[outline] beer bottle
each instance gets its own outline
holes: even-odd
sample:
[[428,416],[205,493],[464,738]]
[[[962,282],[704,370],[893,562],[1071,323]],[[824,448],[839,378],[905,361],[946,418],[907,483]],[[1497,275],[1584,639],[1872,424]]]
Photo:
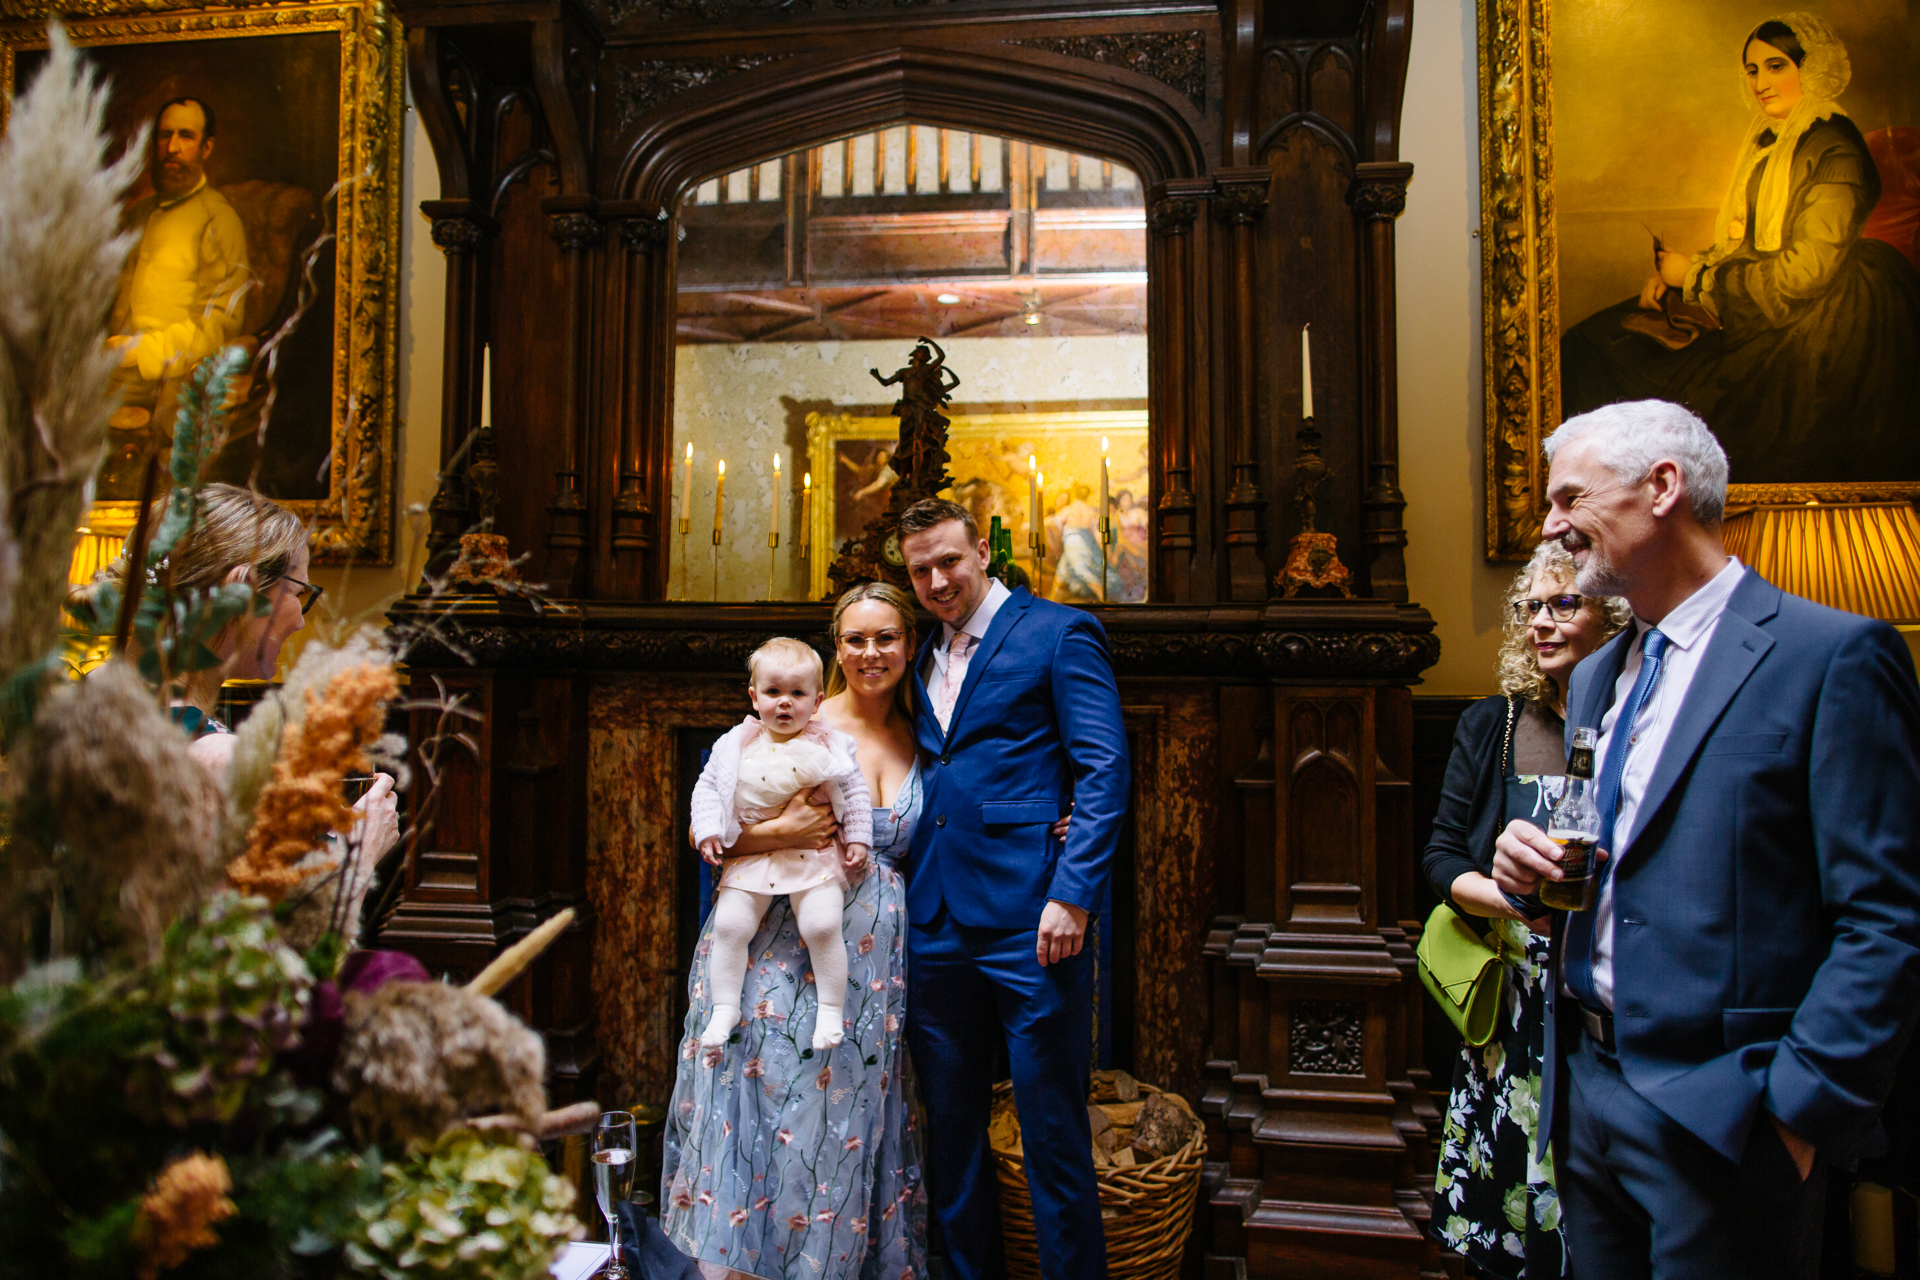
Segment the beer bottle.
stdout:
[[1570,752],[1566,790],[1550,817],[1548,837],[1562,847],[1563,880],[1542,880],[1538,896],[1545,905],[1555,909],[1575,911],[1589,910],[1595,902],[1598,882],[1594,851],[1600,839],[1600,817],[1594,797],[1594,761],[1597,733],[1592,727],[1577,727]]

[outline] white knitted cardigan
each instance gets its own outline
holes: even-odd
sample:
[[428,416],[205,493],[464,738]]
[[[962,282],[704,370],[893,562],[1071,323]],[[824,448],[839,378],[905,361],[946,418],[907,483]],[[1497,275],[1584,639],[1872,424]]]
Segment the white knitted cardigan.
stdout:
[[[691,796],[691,835],[696,846],[712,835],[720,837],[723,847],[729,848],[739,840],[742,830],[734,800],[742,751],[765,730],[758,718],[750,715],[716,742]],[[855,758],[856,744],[852,736],[833,728],[816,715],[800,736],[827,746],[834,772],[826,785],[835,817],[840,822],[842,844],[872,845],[871,794]]]

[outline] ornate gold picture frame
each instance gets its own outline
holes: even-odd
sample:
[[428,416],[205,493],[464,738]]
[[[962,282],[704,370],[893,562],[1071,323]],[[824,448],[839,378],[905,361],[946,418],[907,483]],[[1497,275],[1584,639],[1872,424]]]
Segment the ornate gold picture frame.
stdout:
[[[1478,0],[1487,557],[1523,561],[1536,545],[1546,509],[1543,440],[1561,421],[1564,381],[1574,399],[1594,398],[1594,344],[1586,337],[1610,323],[1607,340],[1642,343],[1652,363],[1664,359],[1648,336],[1619,340],[1614,331],[1624,325],[1685,352],[1689,335],[1666,328],[1662,310],[1647,310],[1629,323],[1628,299],[1653,275],[1657,249],[1686,255],[1723,251],[1747,234],[1743,216],[1720,216],[1742,146],[1759,123],[1758,104],[1748,93],[1743,43],[1770,14],[1738,0],[1675,0],[1658,6],[1603,5],[1600,0]],[[1918,79],[1905,31],[1876,26],[1895,21],[1863,9],[1814,4],[1809,6],[1827,27],[1806,34],[1807,63],[1797,69],[1816,84],[1817,43],[1851,51],[1851,78],[1834,98],[1851,129],[1850,148],[1869,152],[1879,171],[1881,203],[1853,236],[1876,257],[1882,283],[1907,299],[1894,346],[1920,349],[1920,325],[1912,324],[1920,245],[1883,225],[1895,202],[1920,217],[1920,119],[1910,119],[1905,106]],[[1863,443],[1814,427],[1776,450],[1757,434],[1746,440],[1744,462],[1739,434],[1753,418],[1726,410],[1718,422],[1704,399],[1683,398],[1716,428],[1734,461],[1730,503],[1854,502],[1920,498],[1920,477],[1908,462],[1884,462],[1876,445],[1910,435],[1884,412],[1860,416],[1869,423]],[[1830,380],[1845,389],[1900,361],[1883,358],[1857,370],[1848,364],[1847,347],[1858,347],[1857,333],[1834,338],[1819,356],[1848,371]],[[1769,376],[1767,366],[1728,362],[1712,369],[1720,383],[1754,387]],[[1817,455],[1846,465],[1803,467],[1783,461],[1768,475],[1768,461]],[[1817,417],[1794,404],[1780,410],[1788,429]],[[1910,370],[1909,403],[1920,404],[1920,370]],[[1566,75],[1557,97],[1553,70],[1558,60]],[[1582,331],[1563,351],[1563,331]],[[1815,472],[1852,471],[1839,480]]]
[[[114,84],[108,125],[129,140],[171,101],[203,98],[217,113],[200,173],[217,209],[208,226],[226,219],[229,263],[197,263],[202,277],[244,281],[210,341],[262,344],[298,306],[308,251],[314,248],[311,310],[281,345],[276,367],[257,361],[230,402],[231,440],[212,466],[213,478],[256,485],[310,521],[316,564],[391,564],[394,552],[395,402],[403,101],[400,33],[380,0],[204,9],[151,0],[0,0],[0,120],[41,59],[49,16],[63,12],[71,40],[88,51]],[[173,372],[152,375],[129,360],[129,377],[151,377],[145,401],[130,391],[87,527],[105,537],[131,526],[134,504],[127,480],[156,428],[170,428]],[[128,200],[145,246],[173,195],[161,196],[159,171],[151,157],[147,178]],[[139,304],[141,255],[137,250],[115,319],[139,338]],[[213,255],[204,233],[194,253]],[[189,311],[211,313],[197,294]]]

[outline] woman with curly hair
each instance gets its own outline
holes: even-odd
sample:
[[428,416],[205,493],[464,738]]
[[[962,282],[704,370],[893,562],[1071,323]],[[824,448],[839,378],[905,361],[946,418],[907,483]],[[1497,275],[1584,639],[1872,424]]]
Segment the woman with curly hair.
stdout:
[[1584,597],[1574,591],[1575,567],[1559,542],[1542,543],[1514,581],[1498,671],[1502,694],[1473,704],[1461,717],[1423,865],[1429,883],[1454,911],[1498,932],[1502,953],[1520,957],[1506,965],[1503,1014],[1492,1039],[1482,1047],[1464,1046],[1457,1061],[1438,1167],[1432,1229],[1443,1243],[1466,1256],[1476,1272],[1509,1280],[1540,1280],[1569,1274],[1551,1168],[1532,1161],[1544,1035],[1544,977],[1548,970],[1546,910],[1538,901],[1508,897],[1491,878],[1495,838],[1508,820],[1550,811],[1565,773],[1564,714],[1567,685],[1574,667],[1628,622],[1631,613],[1623,599]]

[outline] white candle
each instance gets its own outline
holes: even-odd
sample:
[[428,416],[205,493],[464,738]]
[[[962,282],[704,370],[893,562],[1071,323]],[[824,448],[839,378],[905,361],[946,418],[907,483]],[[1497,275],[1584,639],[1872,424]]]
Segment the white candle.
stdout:
[[1039,476],[1037,469],[1037,457],[1030,454],[1029,461],[1030,478],[1029,497],[1030,537],[1037,537],[1040,529],[1040,502],[1038,486]]
[[1310,324],[1303,325],[1302,336],[1302,413],[1304,419],[1312,419],[1314,415],[1310,347]]
[[721,533],[723,526],[724,490],[725,474],[725,461],[721,459],[718,463],[718,474],[715,505],[713,530],[717,536]]
[[779,531],[780,485],[780,455],[776,452],[773,456],[773,470],[770,491],[770,517],[769,532],[776,535]]
[[811,488],[811,478],[810,471],[803,474],[803,496],[800,521],[799,536],[802,555],[806,555],[810,548]]
[[1100,531],[1103,547],[1108,540],[1106,536],[1109,529],[1110,491],[1109,466],[1109,441],[1107,437],[1102,437],[1102,454],[1100,474],[1098,527]]
[[691,509],[691,486],[692,482],[691,471],[693,455],[693,445],[689,440],[685,452],[683,493],[680,514],[681,521],[690,521]]
[[490,344],[483,344],[482,396],[480,420],[480,426],[484,428],[491,425],[491,379]]

